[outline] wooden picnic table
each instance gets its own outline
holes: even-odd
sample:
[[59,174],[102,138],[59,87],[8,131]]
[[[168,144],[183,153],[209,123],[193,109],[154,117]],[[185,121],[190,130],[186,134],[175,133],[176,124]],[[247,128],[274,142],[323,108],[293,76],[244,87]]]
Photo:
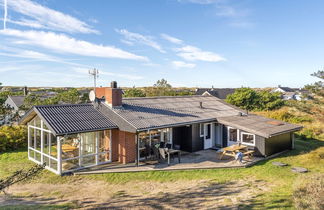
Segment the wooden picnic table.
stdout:
[[72,152],[78,149],[77,147],[67,144],[63,144],[62,147],[62,151],[65,152]]
[[[68,144],[64,144],[60,147],[62,147],[62,151],[65,152],[72,152],[78,149],[79,148]],[[53,146],[55,148],[58,146]]]
[[235,144],[237,145],[233,145],[228,147],[223,148],[223,152],[221,154],[220,158],[221,160],[224,155],[235,157],[236,153],[239,152],[245,151],[247,150],[247,146],[243,145],[241,145]]

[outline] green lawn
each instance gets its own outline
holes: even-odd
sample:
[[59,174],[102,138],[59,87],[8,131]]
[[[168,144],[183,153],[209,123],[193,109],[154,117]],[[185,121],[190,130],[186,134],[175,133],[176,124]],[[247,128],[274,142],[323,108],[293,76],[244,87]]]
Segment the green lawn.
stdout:
[[[61,177],[47,171],[43,171],[39,176],[27,182],[61,183],[72,182],[82,179],[93,180],[103,180],[110,183],[125,183],[135,181],[144,181],[171,182],[175,180],[197,180],[202,179],[217,183],[225,183],[229,181],[240,179],[247,177],[252,177],[253,179],[266,181],[271,189],[270,191],[259,195],[251,199],[251,205],[247,206],[242,205],[241,208],[253,209],[268,208],[285,208],[289,209],[293,208],[292,197],[293,185],[296,179],[305,178],[313,174],[320,173],[324,173],[324,141],[316,140],[296,140],[296,149],[288,152],[276,158],[269,160],[264,160],[253,166],[248,168],[232,169],[217,169],[203,170],[181,171],[164,171],[129,173],[108,174],[79,176],[65,176]],[[30,167],[33,163],[27,160],[27,151],[15,152],[0,154],[0,179],[5,177],[14,171],[18,169]],[[308,168],[310,172],[306,174],[295,174],[290,171],[290,166],[299,166]],[[279,161],[289,164],[289,166],[280,168],[272,165],[272,161]]]

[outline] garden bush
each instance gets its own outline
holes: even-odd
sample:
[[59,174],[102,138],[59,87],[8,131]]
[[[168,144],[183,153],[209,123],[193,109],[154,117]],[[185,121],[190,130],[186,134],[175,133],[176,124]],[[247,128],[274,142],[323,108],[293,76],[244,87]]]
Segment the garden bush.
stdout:
[[0,152],[6,152],[16,150],[22,148],[26,148],[28,143],[27,140],[27,130],[26,126],[3,126],[1,127],[0,128]]

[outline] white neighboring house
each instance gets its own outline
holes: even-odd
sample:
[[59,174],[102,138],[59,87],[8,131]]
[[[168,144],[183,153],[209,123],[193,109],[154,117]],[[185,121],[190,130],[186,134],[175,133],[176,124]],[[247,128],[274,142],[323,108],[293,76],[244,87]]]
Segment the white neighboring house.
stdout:
[[[282,99],[285,100],[297,100],[299,101],[303,99],[302,94],[302,89],[296,88],[283,87],[279,85],[279,86],[271,91],[272,92],[278,92],[282,93]],[[308,99],[306,98],[305,98],[306,100]]]
[[4,103],[4,107],[11,108],[13,113],[17,113],[18,111],[19,116],[22,116],[26,113],[23,111],[18,109],[23,105],[25,97],[26,96],[8,96],[7,100]]

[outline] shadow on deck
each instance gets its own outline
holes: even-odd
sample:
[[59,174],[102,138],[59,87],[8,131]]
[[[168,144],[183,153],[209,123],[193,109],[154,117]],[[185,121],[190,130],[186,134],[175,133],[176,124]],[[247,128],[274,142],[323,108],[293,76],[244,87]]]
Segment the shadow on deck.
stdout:
[[139,166],[137,166],[133,163],[127,164],[121,164],[116,162],[92,167],[74,172],[74,175],[96,174],[109,173],[139,172],[150,171],[159,171],[182,170],[204,169],[225,168],[235,168],[246,167],[254,164],[259,161],[265,159],[261,157],[251,157],[253,158],[244,157],[242,163],[237,161],[232,157],[224,156],[221,161],[219,158],[220,154],[216,151],[211,149],[190,153],[183,153],[181,156],[181,161],[179,164],[177,156],[172,159],[169,167],[166,161],[161,162],[148,160],[140,162]]

